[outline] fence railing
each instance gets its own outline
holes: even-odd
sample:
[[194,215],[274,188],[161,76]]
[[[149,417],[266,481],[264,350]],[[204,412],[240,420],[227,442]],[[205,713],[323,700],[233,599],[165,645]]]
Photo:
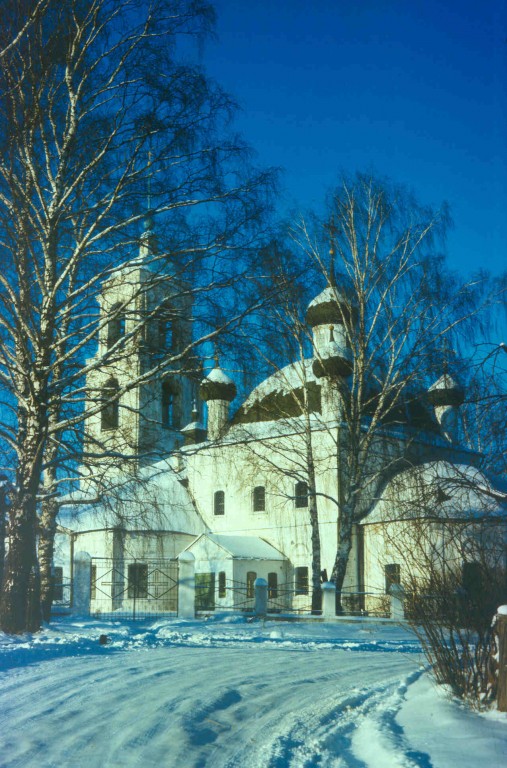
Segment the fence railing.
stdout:
[[128,559],[92,558],[90,564],[90,614],[111,617],[125,616],[134,619],[165,614],[178,615],[178,561],[171,559]]
[[[202,573],[196,571],[193,557],[186,551],[177,559],[93,558],[81,551],[75,558],[71,601],[69,584],[62,594],[60,604],[69,604],[74,613],[105,617],[144,618],[165,615],[177,615],[185,619],[217,611],[227,611],[258,615],[320,615],[328,619],[336,615],[336,591],[333,583],[323,583],[319,610],[312,606],[312,595],[308,586],[292,582],[272,584],[262,578],[244,581],[225,579],[223,573]],[[404,595],[400,588],[393,588],[390,595],[371,590],[347,590],[341,592],[341,615],[348,616],[392,617],[401,620],[404,616]]]
[[72,593],[72,581],[68,579],[66,580],[55,580],[53,587],[53,596],[52,609],[55,614],[61,613],[66,613],[71,609]]

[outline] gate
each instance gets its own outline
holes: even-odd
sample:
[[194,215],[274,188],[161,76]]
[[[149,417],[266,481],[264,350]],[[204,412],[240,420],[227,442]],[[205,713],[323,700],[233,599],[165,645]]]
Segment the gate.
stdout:
[[178,615],[178,561],[174,559],[160,559],[92,558],[90,576],[90,614],[107,618],[124,618],[139,619],[164,615]]

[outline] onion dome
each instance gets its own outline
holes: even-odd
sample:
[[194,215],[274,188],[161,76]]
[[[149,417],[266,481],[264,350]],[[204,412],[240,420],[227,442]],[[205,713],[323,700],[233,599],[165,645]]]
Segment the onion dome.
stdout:
[[217,400],[224,400],[230,402],[236,397],[237,391],[234,383],[224,372],[220,367],[216,364],[212,371],[202,380],[200,388],[200,396],[204,401]]
[[332,285],[326,287],[318,296],[311,301],[308,307],[306,315],[306,323],[312,328],[316,326],[332,323],[343,324],[344,320],[350,316],[351,310],[351,304],[344,291],[337,287]]
[[428,401],[434,406],[458,406],[462,404],[464,400],[464,392],[460,385],[448,374],[444,374],[429,388],[426,394]]
[[332,324],[329,328],[330,337],[329,341],[324,344],[319,345],[319,355],[314,360],[312,366],[313,373],[317,378],[321,378],[325,376],[334,377],[342,377],[350,375],[353,366],[351,350],[340,344],[334,339],[333,327]]

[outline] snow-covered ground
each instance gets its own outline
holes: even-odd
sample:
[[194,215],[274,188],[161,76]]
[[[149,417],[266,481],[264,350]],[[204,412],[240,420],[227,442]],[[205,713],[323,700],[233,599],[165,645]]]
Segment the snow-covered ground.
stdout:
[[[205,621],[161,620],[147,624],[61,619],[37,635],[13,638],[0,636],[0,767],[5,768],[131,768],[185,768],[212,767],[265,768],[346,766],[352,768],[495,768],[507,765],[507,715],[495,712],[484,715],[469,712],[436,688],[423,668],[424,663],[417,640],[397,626],[371,623],[247,622],[242,618],[221,616]],[[108,645],[98,644],[101,633],[109,637]]]

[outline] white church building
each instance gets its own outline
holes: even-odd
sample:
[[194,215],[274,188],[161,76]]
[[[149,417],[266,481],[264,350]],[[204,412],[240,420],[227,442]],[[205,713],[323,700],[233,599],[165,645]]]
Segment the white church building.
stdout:
[[[270,611],[309,611],[311,596],[312,533],[308,511],[308,488],[301,465],[306,420],[294,407],[293,391],[307,387],[316,475],[323,581],[331,574],[336,553],[340,494],[336,447],[344,434],[339,401],[330,389],[328,371],[322,360],[334,360],[335,374],[346,378],[350,370],[350,354],[333,305],[341,299],[339,289],[328,287],[310,303],[306,318],[313,335],[315,357],[289,364],[258,385],[232,414],[230,405],[236,398],[236,385],[218,363],[199,383],[194,360],[187,373],[153,375],[116,402],[113,395],[126,379],[139,375],[169,344],[173,351],[184,347],[192,337],[191,304],[185,293],[163,295],[165,283],[143,292],[139,287],[153,278],[143,258],[144,243],[139,258],[117,271],[103,287],[100,308],[103,319],[96,355],[100,357],[122,339],[135,319],[142,297],[142,311],[155,317],[141,341],[133,340],[129,354],[90,372],[87,383],[90,399],[85,446],[90,453],[95,445],[116,457],[128,451],[140,458],[123,472],[121,463],[98,462],[97,469],[110,487],[95,500],[94,477],[83,478],[81,492],[71,497],[62,512],[55,565],[56,581],[72,583],[74,562],[85,553],[90,559],[90,612],[105,614],[117,612],[177,613],[181,562],[194,564],[197,610],[251,610],[256,578],[267,580]],[[397,526],[406,524],[406,500],[422,487],[431,489],[436,517],[449,505],[458,519],[491,520],[495,537],[505,553],[506,495],[494,490],[476,466],[476,456],[460,443],[461,390],[448,374],[443,374],[421,401],[417,432],[410,430],[410,448],[402,424],[394,440],[408,463],[385,479],[356,528],[343,591],[351,595],[350,608],[364,611],[395,581],[404,583],[404,559],[396,542]],[[99,412],[93,405],[102,391],[112,400]]]

